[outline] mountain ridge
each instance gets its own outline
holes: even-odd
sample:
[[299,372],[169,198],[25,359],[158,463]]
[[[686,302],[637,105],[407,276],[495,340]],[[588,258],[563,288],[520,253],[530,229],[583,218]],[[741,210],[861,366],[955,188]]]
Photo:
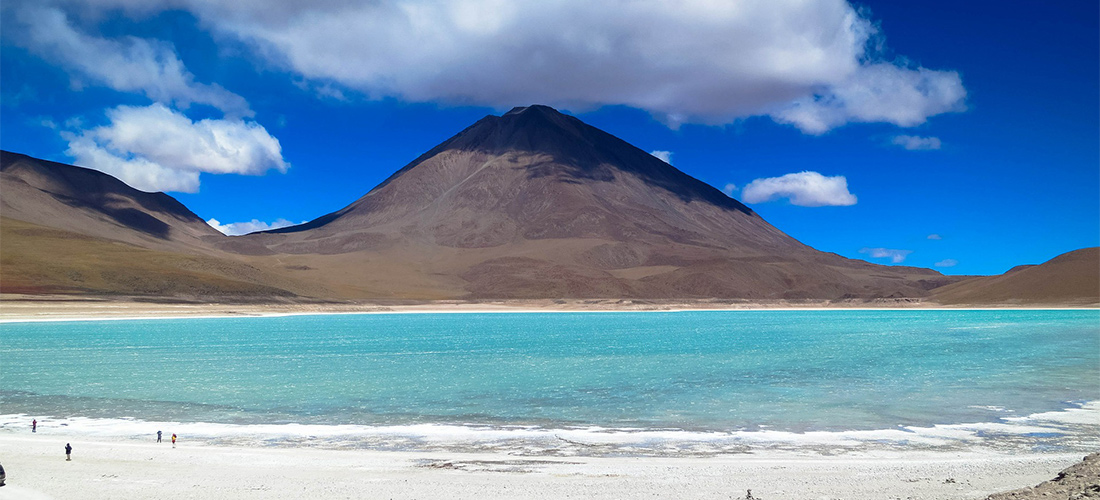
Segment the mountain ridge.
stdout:
[[[652,168],[632,172],[646,174],[657,186],[667,189],[671,187],[668,177],[678,177],[677,181],[687,183],[691,190],[681,196],[697,196],[715,205],[738,210],[750,214],[756,214],[750,208],[642,150],[614,136],[546,106],[532,105],[514,108],[502,116],[488,115],[418,157],[381,182],[358,200],[343,209],[323,215],[303,224],[264,231],[263,233],[291,233],[317,228],[335,220],[375,192],[384,188],[427,160],[445,151],[454,149],[500,154],[512,151],[561,151],[565,148],[547,142],[575,140],[591,144],[594,140],[614,141],[619,153],[634,157],[625,164],[648,165]],[[556,157],[556,163],[576,167],[571,173],[574,177],[610,181],[609,173],[599,171],[599,166],[605,163],[594,157],[574,154],[564,158]],[[667,171],[661,175],[660,170],[652,167],[654,163],[661,163]],[[551,131],[556,137],[547,138],[546,131]],[[532,175],[545,175],[547,172],[536,172]]]
[[324,293],[321,287],[303,284],[279,275],[263,263],[250,262],[222,249],[233,241],[214,229],[179,201],[164,193],[151,193],[137,190],[109,174],[86,168],[42,160],[14,152],[0,150],[0,292],[9,293],[133,296],[168,298],[212,296],[224,300],[283,300]]
[[944,304],[971,304],[975,303],[1092,305],[1100,302],[1100,247],[1088,247],[1064,253],[1038,265],[1018,265],[1000,275],[975,277],[934,290],[932,299]]
[[[841,301],[926,299],[942,286],[970,278],[943,275],[931,269],[879,265],[812,249],[774,227],[746,206],[627,142],[554,109],[538,105],[515,108],[501,116],[486,116],[420,156],[343,208],[296,227],[232,237],[222,236],[168,194],[140,192],[105,174],[7,152],[3,155],[4,261],[0,292],[14,283],[29,291],[41,277],[54,290],[77,290],[70,293],[170,296],[204,293],[297,300],[373,300],[646,299],[814,300]],[[51,248],[84,237],[87,246],[118,257],[107,261],[82,257],[79,246],[66,249],[64,263],[50,257]],[[148,217],[170,227],[149,232]],[[75,175],[99,180],[82,184],[65,181]],[[111,216],[116,209],[136,210],[137,216]],[[113,253],[110,240],[134,247]],[[1012,273],[1039,276],[1027,268]],[[129,272],[135,262],[144,274]],[[218,284],[204,289],[203,280]]]
[[922,296],[932,284],[953,280],[931,270],[880,266],[814,250],[767,223],[752,209],[623,140],[546,106],[517,107],[502,116],[487,116],[418,157],[349,205],[306,224],[242,237],[277,254],[343,255],[361,252],[415,260],[423,275],[453,277],[464,287],[459,296],[496,297],[531,297],[540,293],[640,297],[672,295],[768,298],[816,298],[888,296]]
[[[0,150],[0,174],[7,195],[0,199],[5,215],[33,223],[45,223],[82,234],[105,233],[104,224],[131,229],[145,237],[143,243],[169,243],[176,240],[200,246],[196,240],[220,234],[176,199],[164,193],[150,193],[134,189],[115,177],[96,170],[36,159],[26,155]],[[4,201],[19,197],[23,205],[12,205]],[[68,214],[69,218],[54,216],[60,213]],[[63,210],[66,205],[75,210]],[[131,243],[135,238],[127,238]]]

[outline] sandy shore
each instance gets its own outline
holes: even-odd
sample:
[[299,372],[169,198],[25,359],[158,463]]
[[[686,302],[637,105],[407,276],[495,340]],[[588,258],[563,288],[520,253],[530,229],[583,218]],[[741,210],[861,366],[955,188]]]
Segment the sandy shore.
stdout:
[[193,317],[274,316],[304,314],[454,312],[499,312],[642,311],[769,310],[842,310],[881,309],[885,310],[954,309],[1077,309],[1081,307],[1063,304],[1031,305],[1006,304],[1000,307],[972,307],[956,306],[946,307],[933,303],[922,302],[917,299],[837,302],[823,301],[772,301],[668,300],[660,301],[605,299],[464,301],[434,301],[430,302],[384,301],[365,303],[272,303],[238,304],[187,302],[152,302],[127,299],[103,299],[44,296],[38,297],[4,294],[0,298],[0,322]]
[[[498,454],[479,454],[197,446],[182,442],[174,449],[168,442],[88,441],[53,436],[4,435],[0,437],[0,460],[7,472],[8,486],[0,488],[0,499],[154,499],[248,498],[252,499],[345,498],[423,499],[564,498],[674,498],[717,499],[744,498],[747,489],[761,499],[982,499],[991,493],[1040,483],[1083,457],[1063,454],[1017,456],[982,453],[879,453],[871,455],[829,457],[778,453],[674,458],[595,458],[521,457]],[[66,463],[62,449],[68,439],[73,441],[73,460]]]

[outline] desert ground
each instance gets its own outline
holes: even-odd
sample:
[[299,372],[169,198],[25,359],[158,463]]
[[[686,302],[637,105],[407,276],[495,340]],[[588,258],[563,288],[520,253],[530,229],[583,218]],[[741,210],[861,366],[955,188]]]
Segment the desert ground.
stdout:
[[[1019,456],[971,453],[907,453],[885,452],[862,455],[824,456],[772,453],[701,457],[530,457],[493,454],[200,446],[181,441],[174,449],[171,444],[136,439],[109,441],[40,433],[32,436],[0,433],[0,451],[9,484],[0,489],[0,499],[211,498],[295,499],[299,498],[474,499],[513,498],[551,499],[556,498],[682,498],[717,499],[744,498],[750,489],[756,499],[982,499],[993,493],[1036,484],[1051,478],[1061,470],[1081,460],[1081,455],[1037,455]],[[73,461],[64,460],[65,442],[73,443]]]

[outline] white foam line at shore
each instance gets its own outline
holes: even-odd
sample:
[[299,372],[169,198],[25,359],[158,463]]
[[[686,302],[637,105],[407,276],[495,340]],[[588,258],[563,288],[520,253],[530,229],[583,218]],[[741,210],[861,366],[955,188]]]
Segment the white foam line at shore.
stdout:
[[370,311],[281,312],[259,312],[247,311],[218,314],[193,315],[182,312],[177,315],[146,316],[138,315],[54,317],[30,317],[0,318],[0,324],[25,323],[161,320],[197,319],[264,318],[274,318],[308,316],[363,315],[447,314],[523,314],[600,313],[682,313],[705,312],[750,313],[773,312],[863,312],[886,311],[896,312],[943,311],[1003,311],[1007,312],[1064,311],[1100,311],[1098,307],[1047,307],[1027,308],[1023,307],[1003,308],[894,307],[865,308],[845,307],[782,307],[702,308],[650,309],[622,309],[616,310],[598,309],[508,309],[504,306],[495,309],[405,309]]
[[1061,424],[1090,425],[1095,425],[1100,426],[1100,401],[1094,401],[1083,404],[1080,408],[1068,408],[1067,410],[1038,413],[1026,416],[1012,417],[1007,417],[1003,419],[1009,422],[1021,422],[1040,423],[1047,422]]
[[[253,441],[306,440],[338,444],[369,440],[405,440],[430,444],[475,445],[517,441],[554,446],[562,442],[587,446],[632,446],[654,449],[669,446],[714,445],[718,446],[755,445],[829,446],[851,448],[866,445],[932,446],[973,445],[1004,437],[1026,437],[1030,435],[1062,435],[1072,433],[1072,426],[1100,440],[1100,401],[1093,401],[1074,408],[1019,417],[1002,418],[1000,422],[951,424],[926,427],[905,426],[894,429],[797,432],[765,430],[755,431],[688,431],[676,429],[658,429],[583,427],[547,428],[532,426],[505,426],[430,424],[419,424],[384,426],[299,424],[239,424],[159,422],[125,418],[120,419],[75,417],[58,419],[45,417],[39,418],[38,434],[147,439],[159,430],[163,431],[166,440],[173,432],[191,441],[206,441],[244,439]],[[12,432],[29,427],[30,416],[23,414],[0,415],[0,432]]]

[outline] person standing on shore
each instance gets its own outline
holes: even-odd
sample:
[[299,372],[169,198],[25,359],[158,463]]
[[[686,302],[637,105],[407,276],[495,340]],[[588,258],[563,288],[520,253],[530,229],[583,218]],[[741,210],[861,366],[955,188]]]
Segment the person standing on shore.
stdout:
[[175,433],[173,433],[171,437],[172,447],[175,448],[175,445],[177,437]]
[[162,431],[157,430],[157,437],[156,442],[160,443],[161,441],[162,443]]
[[37,420],[36,419],[32,419],[32,433],[36,433],[37,424]]
[[65,449],[66,455],[66,459],[67,461],[71,461],[71,453],[72,449],[71,445],[67,442]]

